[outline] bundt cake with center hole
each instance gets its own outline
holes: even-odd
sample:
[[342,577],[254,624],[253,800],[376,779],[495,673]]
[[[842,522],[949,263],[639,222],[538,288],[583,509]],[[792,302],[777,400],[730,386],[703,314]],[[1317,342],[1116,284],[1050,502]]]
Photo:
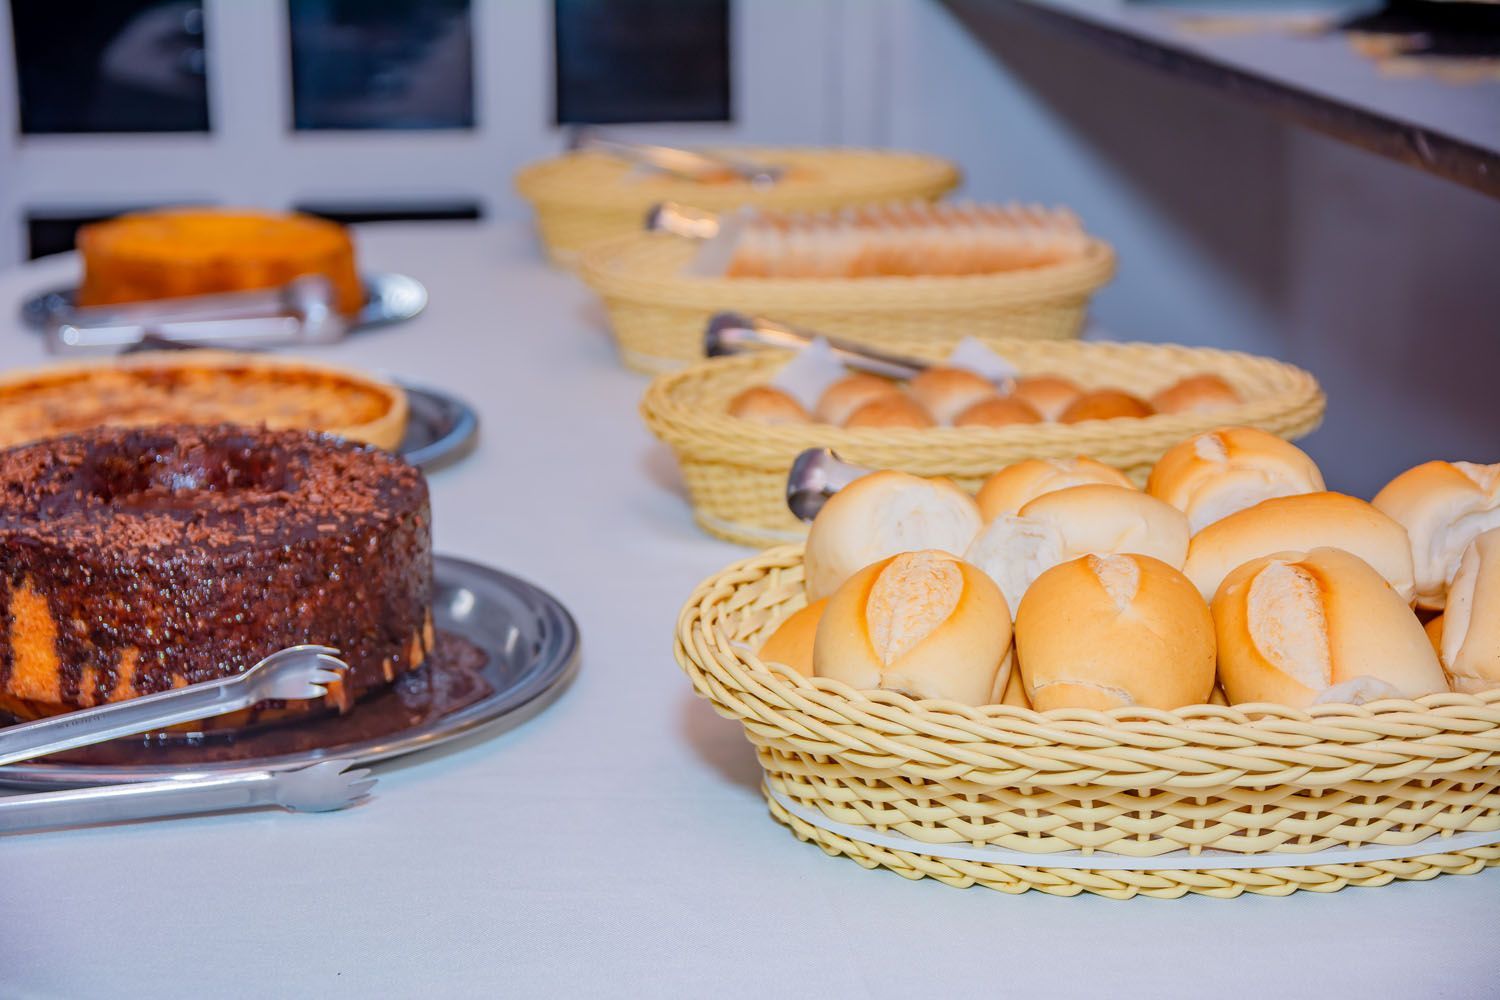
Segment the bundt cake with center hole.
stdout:
[[[0,709],[23,719],[44,716],[239,674],[276,649],[315,642],[337,647],[351,669],[326,699],[344,711],[361,695],[422,664],[432,648],[433,569],[428,491],[422,473],[390,453],[304,432],[222,427],[104,428],[0,451]],[[221,723],[234,726],[304,710],[310,703],[270,705]]]

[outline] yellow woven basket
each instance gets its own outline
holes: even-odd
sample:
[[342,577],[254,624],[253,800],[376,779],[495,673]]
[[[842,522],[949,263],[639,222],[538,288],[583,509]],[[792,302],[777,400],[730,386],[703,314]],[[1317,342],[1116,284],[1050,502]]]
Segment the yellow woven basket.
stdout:
[[[1116,386],[1147,396],[1189,374],[1217,373],[1235,387],[1246,402],[1211,414],[1164,415],[1073,424],[1036,424],[997,428],[877,429],[848,430],[823,424],[766,426],[728,416],[727,403],[744,388],[769,381],[790,356],[777,351],[710,360],[686,370],[657,376],[644,395],[640,410],[650,430],[675,450],[698,524],[713,535],[757,547],[800,539],[807,529],[786,510],[785,479],[795,457],[806,448],[829,447],[851,462],[878,468],[893,468],[925,476],[948,476],[972,490],[997,469],[1024,458],[1087,455],[1120,468],[1141,484],[1159,455],[1189,435],[1224,425],[1252,425],[1293,440],[1312,431],[1321,421],[1326,401],[1315,379],[1306,371],[1272,359],[1212,349],[1150,344],[995,339],[987,342],[1026,374],[1061,374],[1087,387]],[[947,353],[929,341],[894,344],[905,355],[936,359]]]
[[951,162],[935,156],[895,151],[848,148],[759,148],[723,150],[751,159],[787,167],[786,176],[773,186],[756,187],[744,182],[702,183],[642,172],[620,159],[596,153],[570,153],[529,165],[515,175],[516,190],[532,204],[548,256],[558,265],[573,266],[581,249],[601,241],[641,231],[647,209],[661,201],[674,201],[716,212],[729,211],[747,204],[786,210],[819,210],[879,202],[937,199],[959,185],[960,173]]
[[1082,258],[1053,265],[990,275],[816,279],[734,279],[691,277],[681,273],[696,249],[691,241],[667,234],[640,233],[590,248],[583,256],[580,274],[602,296],[623,362],[633,369],[648,372],[669,371],[703,359],[703,332],[709,317],[720,310],[735,310],[817,330],[869,346],[888,347],[902,341],[931,340],[950,347],[965,335],[1059,340],[1080,335],[1090,297],[1113,276],[1115,261],[1110,246],[1095,240]]
[[765,773],[764,792],[775,818],[831,855],[846,855],[866,868],[885,867],[911,879],[931,877],[958,887],[980,884],[1007,892],[1177,897],[1191,892],[1230,898],[1245,892],[1276,895],[1472,872],[1500,863],[1500,690],[1481,695],[1443,694],[1363,706],[1325,705],[1302,711],[1271,705],[1199,706],[1172,712],[1144,709],[1038,712],[1005,706],[975,708],[886,692],[858,692],[837,681],[789,676],[765,666],[753,653],[781,620],[804,604],[801,548],[787,545],[740,562],[700,585],[680,614],[674,653],[695,687],[720,715],[740,721]]

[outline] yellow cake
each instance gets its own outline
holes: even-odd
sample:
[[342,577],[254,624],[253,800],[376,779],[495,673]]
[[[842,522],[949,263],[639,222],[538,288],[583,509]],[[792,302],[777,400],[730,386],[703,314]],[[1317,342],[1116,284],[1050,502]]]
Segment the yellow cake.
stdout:
[[345,228],[335,223],[303,215],[215,209],[172,209],[130,214],[81,228],[77,244],[84,263],[84,274],[76,301],[82,307],[277,287],[310,273],[325,276],[332,284],[336,309],[347,316],[357,313],[364,303],[364,290],[356,269],[353,244]]

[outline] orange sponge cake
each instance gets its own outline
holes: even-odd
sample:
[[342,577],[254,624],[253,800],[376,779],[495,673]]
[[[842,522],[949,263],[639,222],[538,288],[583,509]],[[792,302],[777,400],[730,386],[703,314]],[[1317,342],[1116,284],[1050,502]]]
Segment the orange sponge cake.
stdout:
[[202,209],[174,209],[130,214],[82,228],[77,244],[84,263],[84,273],[76,304],[91,306],[278,287],[304,275],[323,275],[332,284],[336,309],[347,316],[357,313],[364,303],[364,290],[356,269],[353,243],[342,225],[304,215]]

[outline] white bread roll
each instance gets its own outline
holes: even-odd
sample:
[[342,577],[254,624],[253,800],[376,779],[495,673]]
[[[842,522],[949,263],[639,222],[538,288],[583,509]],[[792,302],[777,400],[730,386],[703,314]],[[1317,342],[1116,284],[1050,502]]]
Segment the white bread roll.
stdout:
[[947,426],[952,424],[954,418],[978,402],[998,395],[996,385],[978,374],[962,368],[936,366],[919,373],[908,382],[908,390],[912,398],[926,410],[936,423]]
[[1447,609],[1440,619],[1442,659],[1455,692],[1474,693],[1500,687],[1500,529],[1492,529],[1476,537],[1464,551],[1450,591]]
[[982,486],[976,498],[983,518],[987,522],[1004,515],[1014,515],[1027,503],[1044,494],[1076,486],[1094,483],[1113,485],[1133,489],[1134,485],[1124,473],[1112,467],[1083,456],[1071,458],[1046,458],[1028,459],[1006,466],[989,477]]
[[905,395],[895,393],[876,397],[857,408],[842,425],[849,429],[872,428],[895,428],[922,429],[936,426],[927,410]]
[[843,584],[831,597],[817,630],[814,649],[814,675],[839,680],[857,689],[899,691],[918,698],[943,699],[976,706],[994,702],[999,675],[1011,642],[1010,614],[999,591],[985,575],[948,553],[933,550],[900,554],[863,569]]
[[1098,389],[1079,396],[1056,418],[1063,423],[1077,423],[1086,421],[1125,418],[1141,418],[1149,416],[1154,412],[1149,404],[1140,398],[1122,390],[1112,389]]
[[1042,422],[1042,418],[1028,403],[1009,397],[991,396],[970,406],[955,417],[952,422],[953,427],[1002,427],[1017,424],[1029,424]]
[[1192,537],[1183,571],[1210,601],[1228,575],[1244,563],[1280,552],[1299,552],[1321,547],[1341,548],[1360,557],[1377,570],[1408,605],[1414,594],[1411,553],[1403,527],[1364,501],[1340,493],[1320,492],[1269,499],[1212,523]]
[[1374,506],[1403,525],[1407,530],[1413,554],[1418,606],[1429,609],[1444,608],[1445,594],[1467,545],[1480,533],[1500,526],[1500,465],[1479,465],[1474,463],[1433,461],[1410,469],[1393,479],[1372,500]]
[[1294,445],[1268,432],[1248,427],[1227,427],[1192,436],[1169,449],[1156,463],[1147,482],[1146,491],[1185,512],[1193,534],[1220,519],[1271,498],[1324,491],[1325,485],[1320,471],[1311,458]]
[[1003,663],[996,683],[997,697],[993,699],[994,703],[1028,709],[1032,708],[1019,670],[1015,668],[1015,658],[1014,645],[1013,643]]
[[1156,412],[1169,414],[1190,413],[1208,413],[1238,405],[1242,400],[1238,392],[1221,377],[1215,374],[1208,373],[1184,378],[1153,395],[1149,401]]
[[868,373],[853,373],[829,385],[823,392],[814,408],[814,419],[841,427],[858,408],[876,398],[900,393],[899,388],[890,381]]
[[826,597],[854,573],[877,561],[902,552],[935,549],[961,555],[982,528],[977,506],[971,497],[949,480],[931,480],[895,471],[882,471],[861,478],[834,494],[822,507],[810,528],[805,551],[806,590],[810,602]]
[[788,617],[764,643],[757,654],[763,662],[784,664],[804,676],[813,677],[813,651],[816,630],[828,602],[826,598],[806,605]]
[[1131,487],[1093,483],[1045,493],[1026,503],[1015,516],[1002,516],[991,522],[969,547],[964,558],[986,572],[1000,587],[1010,607],[1017,608],[1028,589],[1038,577],[1052,567],[1086,555],[1131,553],[1151,556],[1175,568],[1181,567],[1189,547],[1188,523],[1180,511]]
[[1222,584],[1212,605],[1218,640],[1219,677],[1232,703],[1267,702],[1301,708],[1318,701],[1363,701],[1386,697],[1415,697],[1447,689],[1446,679],[1419,620],[1376,569],[1346,550],[1324,547],[1305,552],[1284,552],[1253,560],[1235,569]]
[[785,392],[771,386],[753,386],[736,395],[728,405],[729,416],[767,425],[797,424],[810,422],[810,417],[800,403]]
[[1075,383],[1065,378],[1051,375],[1037,375],[1018,379],[1010,396],[1031,406],[1046,420],[1055,422],[1074,400],[1083,394],[1083,390]]
[[1060,708],[1110,709],[1127,705],[1170,710],[1207,701],[1214,686],[1215,643],[1213,622],[1207,606],[1190,582],[1178,571],[1156,559],[1139,555],[1088,556],[1053,567],[1036,580],[1021,603],[1015,626],[1017,663],[1031,705],[1039,711]]
[[1442,661],[1443,622],[1444,616],[1439,614],[1425,623],[1424,629],[1435,652]]

